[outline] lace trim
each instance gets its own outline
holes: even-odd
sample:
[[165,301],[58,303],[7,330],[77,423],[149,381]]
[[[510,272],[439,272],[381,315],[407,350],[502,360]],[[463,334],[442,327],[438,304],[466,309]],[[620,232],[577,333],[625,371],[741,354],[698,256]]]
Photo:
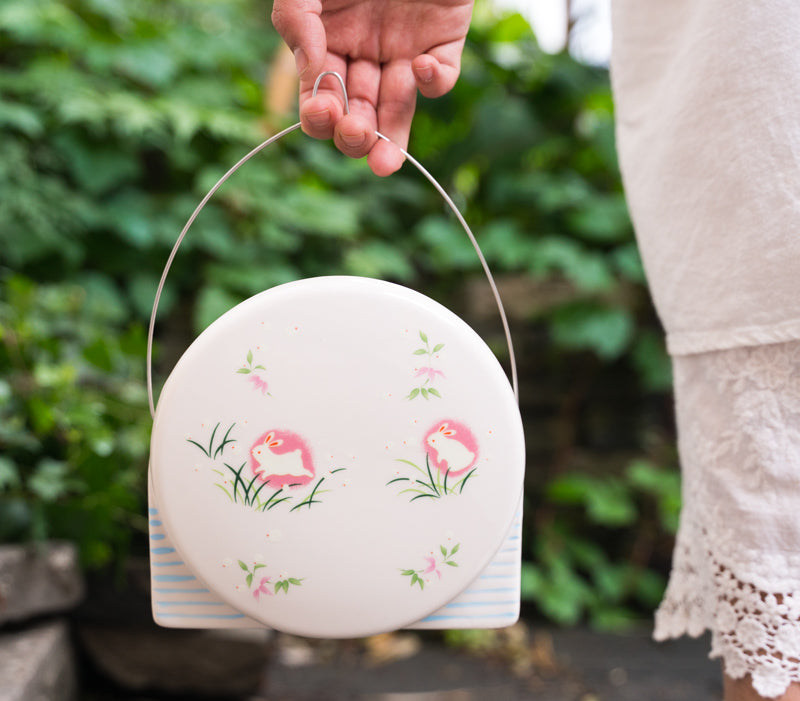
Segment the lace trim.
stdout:
[[781,696],[792,682],[800,682],[800,472],[800,342],[771,345],[675,358],[675,386],[683,479],[683,508],[670,581],[665,598],[656,614],[655,638],[661,640],[687,634],[695,637],[709,629],[712,634],[711,657],[723,659],[726,673],[734,679],[751,674],[754,689],[764,697]]
[[800,681],[800,594],[774,593],[743,581],[710,554],[706,553],[709,573],[697,572],[690,563],[694,558],[684,550],[682,555],[676,554],[676,563],[667,595],[656,613],[654,639],[665,640],[687,634],[695,638],[707,630],[712,632],[712,644],[709,656],[723,661],[726,674],[735,680],[751,674],[753,687],[763,697],[776,697],[782,695],[791,683]]

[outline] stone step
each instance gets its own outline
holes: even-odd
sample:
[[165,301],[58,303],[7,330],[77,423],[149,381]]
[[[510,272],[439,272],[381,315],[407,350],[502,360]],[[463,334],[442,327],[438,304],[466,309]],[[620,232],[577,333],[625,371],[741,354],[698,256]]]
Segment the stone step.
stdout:
[[62,620],[38,624],[25,630],[0,632],[0,701],[74,701],[77,693],[77,674],[67,624]]
[[186,630],[151,627],[133,627],[115,628],[81,625],[78,629],[78,636],[83,650],[103,676],[125,689],[139,692],[152,691],[191,695],[197,698],[213,696],[238,696],[254,694],[264,687],[268,670],[270,633],[266,629],[212,630]]
[[11,622],[18,622],[46,614],[65,611],[75,606],[83,598],[84,586],[75,545],[65,542],[52,541],[28,545],[0,545],[0,625]]

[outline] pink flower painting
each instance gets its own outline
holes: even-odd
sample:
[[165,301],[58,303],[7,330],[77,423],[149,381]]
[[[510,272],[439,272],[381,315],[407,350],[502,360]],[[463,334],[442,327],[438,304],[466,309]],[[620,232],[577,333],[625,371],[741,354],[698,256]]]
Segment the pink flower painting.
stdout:
[[421,367],[416,370],[415,378],[427,377],[428,381],[433,382],[435,381],[437,376],[444,378],[444,373],[431,367]]
[[254,598],[258,600],[261,594],[272,596],[273,592],[269,589],[268,585],[270,581],[270,577],[263,577],[260,582],[258,586],[254,589],[253,594]]
[[435,573],[441,580],[441,572],[437,566],[436,559],[433,557],[424,557],[425,561],[429,564],[424,569],[423,573],[427,575],[428,574]]
[[[252,591],[253,597],[259,601],[262,595],[269,596],[273,596],[282,591],[288,594],[291,587],[302,585],[303,578],[288,577],[284,572],[278,575],[278,581],[273,584],[271,589],[271,577],[261,577],[260,581]],[[245,580],[246,589],[251,589],[258,570],[268,566],[257,561],[253,562],[252,566],[242,560],[238,560],[238,564],[242,571],[246,573]],[[244,586],[238,584],[234,587],[236,591],[244,591]],[[227,566],[231,560],[227,559],[223,563],[223,567]]]
[[254,353],[249,349],[246,358],[246,363],[236,370],[237,374],[247,375],[250,382],[253,386],[255,390],[259,391],[264,395],[270,395],[267,383],[259,373],[259,371],[266,371],[265,365],[259,364],[254,364]]
[[268,395],[268,383],[264,380],[257,374],[251,374],[248,380],[253,384],[255,389],[261,391],[262,395]]
[[445,375],[441,370],[436,369],[434,365],[440,358],[440,352],[444,347],[444,343],[438,343],[432,346],[426,333],[420,330],[419,338],[425,345],[413,351],[413,356],[425,356],[426,365],[413,368],[415,380],[424,380],[421,384],[413,388],[405,398],[412,400],[420,396],[426,400],[443,397],[434,385],[438,377],[444,379]]
[[424,590],[426,585],[432,583],[431,575],[435,574],[439,580],[442,579],[442,572],[440,568],[447,566],[455,568],[459,566],[453,557],[460,551],[460,544],[457,544],[449,549],[444,544],[439,547],[440,558],[437,558],[433,550],[430,555],[422,557],[426,564],[425,568],[417,569],[412,568],[400,570],[401,575],[405,577],[409,577],[410,587],[417,585],[420,590]]

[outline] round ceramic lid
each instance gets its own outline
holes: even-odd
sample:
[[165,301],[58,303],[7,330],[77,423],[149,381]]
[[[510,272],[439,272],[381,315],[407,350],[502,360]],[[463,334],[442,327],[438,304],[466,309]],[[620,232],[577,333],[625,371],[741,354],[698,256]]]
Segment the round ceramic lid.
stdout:
[[524,447],[520,415],[507,378],[492,352],[466,323],[435,301],[398,285],[365,278],[325,277],[290,283],[252,297],[218,319],[191,345],[167,380],[158,403],[152,438],[152,478],[166,529],[187,565],[223,600],[266,626],[303,636],[356,637],[407,626],[437,610],[466,588],[482,571],[504,540],[522,492]]

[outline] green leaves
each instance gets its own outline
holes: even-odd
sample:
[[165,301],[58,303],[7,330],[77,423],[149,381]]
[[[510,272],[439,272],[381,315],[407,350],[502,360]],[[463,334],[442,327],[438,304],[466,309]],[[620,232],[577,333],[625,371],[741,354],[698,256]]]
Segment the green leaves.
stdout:
[[[607,544],[607,534],[616,544],[625,544],[641,557],[652,544],[657,528],[674,534],[680,502],[680,482],[678,472],[644,460],[632,460],[619,476],[576,474],[565,475],[551,482],[546,490],[548,503],[561,507],[560,516],[542,524],[537,533],[534,562],[524,563],[522,573],[522,597],[536,604],[546,616],[562,624],[574,624],[586,617],[594,626],[610,629],[629,626],[635,618],[632,602],[649,610],[658,603],[665,587],[663,575],[646,567],[635,558],[613,556]],[[566,509],[576,510],[584,516],[591,529],[578,531],[575,527],[576,519]],[[660,522],[652,522],[653,503]]]
[[423,219],[416,228],[416,234],[426,250],[431,265],[446,274],[454,271],[476,269],[478,262],[475,251],[469,241],[461,227],[451,217],[437,216],[430,216]]
[[460,548],[460,544],[456,544],[449,552],[445,546],[440,546],[440,551],[442,555],[443,559],[442,564],[452,567],[458,567],[459,565],[452,559],[454,555],[458,552]]
[[438,343],[431,349],[427,334],[423,330],[419,330],[419,337],[426,346],[415,350],[411,353],[416,356],[427,356],[428,367],[419,368],[415,377],[426,377],[422,385],[411,390],[405,399],[412,400],[419,395],[427,401],[430,397],[441,398],[441,394],[433,385],[438,375],[444,376],[442,372],[437,370],[434,366],[439,357],[435,355],[445,347],[445,343]]
[[366,277],[379,278],[400,281],[409,281],[413,279],[415,271],[409,255],[397,245],[382,241],[361,242],[346,252],[343,262],[344,268],[350,274]]
[[458,564],[451,559],[459,549],[460,545],[456,544],[449,552],[446,546],[440,545],[439,551],[441,555],[441,563],[438,563],[434,557],[424,557],[427,563],[427,567],[422,569],[400,569],[401,576],[410,577],[409,583],[411,587],[418,585],[420,590],[424,590],[426,581],[424,577],[430,575],[431,577],[435,574],[437,578],[442,578],[442,573],[439,568],[440,565],[447,565],[451,567],[458,567]]
[[[535,276],[543,276],[554,273],[562,275],[581,292],[595,292],[606,291],[612,288],[614,284],[613,273],[608,262],[602,254],[591,250],[579,242],[563,237],[541,237],[534,242],[528,256],[528,271]],[[580,299],[579,295],[575,294],[573,299]]]
[[681,502],[681,485],[680,476],[677,471],[661,467],[647,460],[635,460],[628,467],[626,471],[626,478],[631,486],[655,500],[662,527],[669,533],[674,535],[677,531]]
[[419,576],[418,572],[420,573],[424,570],[417,571],[412,569],[401,570],[401,575],[410,577],[410,586],[412,587],[418,584],[420,590],[424,590],[425,584],[424,580]]
[[12,460],[6,457],[0,456],[0,494],[4,490],[16,487],[20,485],[21,481],[18,469]]
[[253,360],[254,356],[251,350],[248,351],[246,358],[246,366],[237,369],[236,372],[238,374],[250,374],[257,370],[264,370],[266,369],[263,365],[259,364],[253,366]]
[[148,438],[146,399],[143,389],[141,328],[129,327],[124,314],[120,315],[119,294],[101,275],[84,276],[83,284],[34,284],[28,277],[0,272],[0,434],[0,509],[16,524],[4,537],[19,539],[54,537],[68,538],[79,544],[84,564],[106,564],[114,552],[124,553],[144,499],[145,456]]
[[548,531],[543,535],[536,563],[523,562],[521,592],[522,600],[533,601],[547,617],[561,625],[575,625],[586,617],[595,628],[611,630],[629,627],[636,622],[636,615],[624,602],[632,599],[649,608],[656,606],[664,592],[665,582],[663,576],[631,563],[611,561],[602,549],[590,541],[577,539],[563,540],[561,535]]
[[552,336],[555,343],[570,350],[592,350],[603,360],[614,360],[624,353],[633,339],[635,330],[633,318],[627,310],[620,308],[603,307],[593,304],[577,303],[562,307],[555,312],[551,329]]
[[635,522],[637,511],[633,495],[625,485],[616,480],[582,475],[569,475],[548,485],[548,496],[554,503],[581,505],[586,509],[587,516],[593,523],[609,527],[618,527],[628,525]]
[[621,193],[601,195],[595,194],[580,201],[579,205],[569,216],[569,221],[573,229],[581,238],[598,243],[609,243],[626,242],[630,240],[632,231],[626,203]]
[[300,586],[303,580],[302,579],[292,578],[291,577],[286,579],[282,579],[276,582],[274,586],[275,595],[282,591],[288,595],[290,586]]
[[33,473],[27,480],[27,486],[33,494],[45,502],[53,502],[79,485],[74,481],[69,479],[69,467],[63,462],[46,458],[38,463]]
[[[288,595],[290,586],[302,586],[303,578],[285,577],[282,573],[272,587],[275,595],[282,591]],[[252,588],[256,574],[259,569],[264,569],[268,566],[263,563],[254,563],[252,569],[243,560],[238,560],[239,567],[247,574],[245,578],[245,583],[248,589]],[[271,578],[269,577],[264,577],[256,590],[256,594],[266,591],[266,587]]]

